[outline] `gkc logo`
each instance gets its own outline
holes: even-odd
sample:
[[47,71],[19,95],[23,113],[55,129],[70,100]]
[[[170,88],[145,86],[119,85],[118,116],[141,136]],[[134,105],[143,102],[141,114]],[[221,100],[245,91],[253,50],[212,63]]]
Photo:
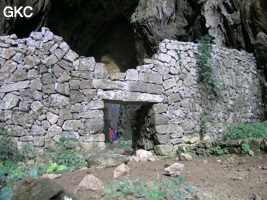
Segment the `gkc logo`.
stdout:
[[16,6],[12,7],[10,6],[6,6],[3,11],[4,16],[7,17],[16,17],[18,16],[22,17],[26,17],[28,18],[32,16],[33,14],[33,12],[28,12],[27,10],[33,11],[33,8],[31,6],[27,6],[25,7],[21,6],[17,8]]

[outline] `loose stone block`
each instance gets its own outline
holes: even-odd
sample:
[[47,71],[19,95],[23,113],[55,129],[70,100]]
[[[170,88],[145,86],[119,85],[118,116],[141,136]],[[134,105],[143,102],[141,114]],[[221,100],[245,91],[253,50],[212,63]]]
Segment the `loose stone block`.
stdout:
[[175,86],[176,86],[176,82],[174,78],[173,78],[166,80],[163,82],[163,86],[165,90],[166,90]]
[[37,136],[36,138],[36,135],[33,139],[33,145],[36,147],[43,147],[44,145],[44,141],[45,143],[44,137]]
[[50,83],[52,84],[43,85],[43,91],[45,94],[49,94],[56,93],[55,90],[55,84],[54,83]]
[[44,37],[43,36],[41,32],[31,32],[30,37],[31,37],[35,40],[40,40]]
[[79,89],[80,84],[80,80],[70,80],[69,85],[70,85],[70,89]]
[[50,112],[47,112],[46,115],[47,119],[51,124],[55,124],[57,121],[59,117],[59,116]]
[[102,133],[103,131],[104,126],[104,122],[103,118],[95,118],[93,119],[87,119],[85,123],[85,132],[89,134],[98,133]]
[[124,74],[126,73],[117,73],[115,74],[111,74],[110,77],[111,80],[116,80],[123,81],[124,80],[126,75]]
[[40,77],[40,75],[39,75],[37,70],[33,69],[32,69],[28,71],[27,76],[28,79],[32,79]]
[[70,101],[68,97],[58,94],[52,94],[50,97],[50,105],[57,108],[63,108],[71,103],[70,102]]
[[173,146],[171,145],[156,145],[155,147],[154,145],[154,150],[157,155],[159,155],[164,156],[173,154]]
[[126,72],[126,76],[125,80],[137,81],[139,77],[138,76],[138,71],[134,69],[128,69]]
[[2,85],[0,89],[0,93],[8,92],[13,91],[19,91],[28,87],[30,83],[30,81],[21,81],[16,83],[10,84],[6,84]]
[[59,60],[61,60],[65,54],[66,53],[62,50],[58,48],[54,51],[54,52],[56,56],[58,59]]
[[68,44],[67,43],[63,41],[64,42],[60,43],[59,47],[65,52],[68,52],[70,48]]
[[107,68],[104,64],[100,63],[97,63],[95,66],[95,72],[94,70],[95,76],[95,78],[104,79],[108,78],[108,72]]
[[168,102],[170,105],[176,102],[180,102],[182,98],[180,94],[178,93],[172,93],[168,98]]
[[33,141],[33,136],[22,136],[24,137],[20,137],[20,142],[28,142]]
[[8,73],[8,76],[10,76],[10,75],[17,67],[17,63],[10,60],[8,60],[1,66],[0,71],[2,73]]
[[162,84],[162,77],[159,73],[153,72],[151,73],[140,73],[139,76],[140,81],[146,82],[149,83]]
[[51,31],[47,30],[44,35],[43,40],[44,41],[48,41],[53,39],[54,35]]
[[45,129],[40,126],[36,125],[33,125],[31,129],[31,132],[30,132],[32,136],[44,136],[46,132]]
[[80,83],[80,89],[88,89],[93,88],[93,81],[91,80],[82,80]]
[[69,81],[71,78],[70,74],[69,73],[69,72],[64,71],[59,77],[57,80],[59,83],[63,83]]
[[158,144],[167,144],[170,140],[170,139],[169,135],[165,134],[164,135],[158,134],[157,133],[154,137],[154,139],[157,145]]
[[52,124],[51,128],[50,126],[47,133],[45,137],[47,138],[51,138],[57,135],[61,135],[62,131],[62,128],[61,127],[56,125],[55,123],[53,126]]
[[85,58],[80,58],[79,70],[85,70],[94,71],[95,67],[95,63],[96,65],[94,57],[87,57]]
[[3,49],[1,53],[1,57],[5,59],[9,59],[14,55],[15,55],[16,52],[14,50],[10,49]]
[[167,116],[166,116],[162,114],[156,114],[152,115],[151,119],[151,123],[155,125],[163,125],[168,124],[169,120],[168,120]]
[[84,128],[84,124],[79,120],[69,120],[65,121],[65,122],[62,127],[63,130],[74,131],[79,131],[77,130],[82,129]]
[[179,133],[180,131],[179,126],[176,124],[170,124],[166,125],[156,125],[155,128],[155,132],[158,134],[168,134]]
[[[71,74],[72,77],[74,77],[86,79],[93,79],[93,74],[88,72],[89,71],[72,71]],[[106,77],[106,79],[108,74],[105,75],[107,76],[101,75],[102,77]]]
[[0,107],[2,109],[11,109],[17,106],[19,102],[19,97],[16,95],[9,93],[7,94],[6,94],[2,101],[1,100]]
[[134,92],[141,92],[151,94],[161,94],[163,93],[163,89],[161,85],[152,84],[148,83],[136,82],[129,82],[128,85],[129,89]]
[[75,118],[80,119],[86,119],[99,118],[103,118],[104,116],[104,115],[103,111],[97,110],[89,110],[82,112],[75,115]]
[[26,135],[28,131],[28,130],[20,126],[16,125],[12,125],[9,127],[11,131],[10,132],[10,136],[21,137]]
[[42,79],[41,79],[43,84],[47,85],[46,84],[54,83],[55,82],[55,78],[52,74],[48,73],[42,75]]
[[120,81],[103,80],[94,79],[92,83],[93,83],[94,88],[107,90],[111,90],[124,89],[124,88],[126,84],[124,82]]
[[31,109],[36,112],[40,110],[43,106],[43,104],[39,101],[34,101],[31,105]]
[[65,83],[67,84],[57,84],[55,85],[55,89],[58,93],[69,96],[70,94],[70,89],[69,84]]
[[103,109],[104,107],[104,101],[98,100],[96,101],[90,101],[87,106],[89,108],[93,110],[98,109]]
[[72,104],[79,103],[86,101],[85,95],[80,91],[76,90],[71,90],[70,93],[70,101]]
[[154,104],[152,107],[152,108],[154,111],[154,112],[158,113],[162,113],[167,112],[168,105],[167,104],[159,103],[158,104]]
[[73,62],[78,58],[78,54],[75,52],[71,50],[70,50],[66,53],[68,54],[65,54],[64,58],[69,61],[72,62]]
[[42,64],[45,64],[49,66],[53,65],[53,64],[57,63],[58,59],[54,54],[49,55],[51,56],[45,58],[42,62],[44,63]]
[[163,62],[169,63],[171,59],[171,56],[166,54],[160,53],[158,59]]

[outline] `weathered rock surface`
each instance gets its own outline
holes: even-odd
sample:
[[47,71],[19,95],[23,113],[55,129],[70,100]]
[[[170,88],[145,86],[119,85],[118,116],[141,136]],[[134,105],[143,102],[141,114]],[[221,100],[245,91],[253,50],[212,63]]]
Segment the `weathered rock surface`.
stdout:
[[129,160],[129,156],[122,155],[118,154],[113,154],[109,152],[105,153],[90,154],[87,159],[88,167],[97,167],[101,168],[112,167],[116,167],[124,163],[126,165]]
[[179,163],[175,163],[170,166],[166,168],[165,167],[165,172],[167,172],[167,174],[173,177],[175,177],[179,176],[182,172],[184,168],[184,164]]
[[115,169],[114,168],[113,178],[117,178],[121,176],[129,174],[130,170],[130,168],[126,165],[124,163],[120,165]]
[[15,185],[14,194],[11,200],[19,200],[40,199],[51,199],[60,200],[64,199],[64,197],[72,198],[73,200],[75,199],[62,188],[57,184],[56,183],[49,179],[44,178],[40,178],[38,179],[26,179],[22,180],[22,182],[16,186]]
[[75,191],[89,190],[94,191],[101,191],[104,187],[104,183],[99,179],[93,175],[91,174],[89,174],[85,176],[79,184],[76,190]]
[[181,153],[179,156],[179,160],[184,161],[189,161],[193,159],[192,155],[191,155],[187,153]]
[[136,151],[136,157],[139,158],[141,162],[144,162],[149,161],[150,157],[151,159],[153,155],[151,152],[141,149],[140,149]]

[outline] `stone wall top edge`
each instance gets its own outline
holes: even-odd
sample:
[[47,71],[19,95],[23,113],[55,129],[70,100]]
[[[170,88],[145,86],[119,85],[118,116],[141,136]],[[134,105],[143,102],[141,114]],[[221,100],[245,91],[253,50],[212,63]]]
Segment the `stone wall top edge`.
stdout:
[[[236,49],[223,46],[220,46],[216,44],[212,44],[212,46],[213,50],[226,51],[228,52],[231,51],[234,53],[238,53],[238,54],[250,57],[254,59],[255,58],[254,53],[247,52],[246,50],[238,50]],[[175,45],[184,45],[193,47],[197,47],[198,45],[199,44],[194,42],[188,41],[182,41],[171,39],[165,39],[161,42],[160,42],[159,46],[163,44],[168,44],[170,43]],[[178,46],[177,47],[178,50]]]

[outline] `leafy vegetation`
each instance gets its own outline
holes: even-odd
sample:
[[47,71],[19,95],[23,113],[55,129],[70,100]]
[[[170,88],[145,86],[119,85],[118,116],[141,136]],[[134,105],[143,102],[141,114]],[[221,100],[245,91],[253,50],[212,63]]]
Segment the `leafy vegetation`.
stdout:
[[251,138],[258,138],[267,137],[267,121],[261,123],[259,122],[252,124],[247,124],[241,123],[233,125],[227,128],[223,133],[223,140],[231,139],[232,140],[244,139]]
[[0,147],[1,145],[0,152],[0,161],[5,163],[7,161],[13,162],[15,163],[23,160],[24,158],[24,157],[17,149],[14,144],[10,140],[8,136],[9,136],[9,132],[7,130],[4,130],[0,131]]
[[245,143],[244,143],[242,144],[241,145],[242,153],[244,154],[248,154],[250,151],[251,150],[249,145]]
[[81,157],[77,155],[77,153],[73,150],[69,150],[71,149],[61,152],[57,153],[55,157],[53,158],[54,162],[58,163],[60,165],[64,165],[71,169],[72,170],[76,168],[79,168],[83,166],[85,162],[84,161]]
[[81,156],[78,156],[76,151],[72,149],[68,149],[68,148],[77,146],[76,142],[70,139],[63,137],[62,136],[59,140],[59,144],[58,145],[63,148],[61,151],[57,152],[53,158],[52,157],[53,162],[54,162],[60,165],[64,165],[68,167],[70,171],[71,170],[74,170],[75,168],[79,168],[83,166],[85,162],[82,158]]
[[227,90],[223,81],[224,80],[220,80],[215,77],[214,69],[211,62],[212,58],[211,51],[212,53],[212,46],[213,40],[211,36],[207,35],[203,36],[198,40],[199,45],[198,46],[198,56],[197,63],[200,68],[200,71],[201,79],[204,83],[208,84],[216,95],[218,95],[222,92]]
[[80,167],[84,164],[84,160],[73,150],[66,148],[72,146],[73,146],[75,142],[65,138],[61,139],[59,145],[62,149],[53,156],[51,153],[49,160],[53,161],[50,165],[44,166],[26,166],[26,161],[30,159],[34,159],[37,155],[36,151],[30,144],[26,143],[22,146],[22,148],[19,152],[16,147],[13,143],[9,138],[9,132],[3,129],[0,133],[0,146],[1,144],[0,153],[0,199],[8,200],[12,199],[13,193],[13,188],[14,182],[28,176],[33,178],[41,176],[45,173],[54,173],[58,174],[67,172],[75,169]]
[[164,181],[160,181],[160,183],[156,183],[150,184],[144,182],[140,182],[137,180],[133,181],[129,180],[125,181],[119,181],[115,180],[110,185],[106,185],[102,193],[103,196],[107,195],[115,199],[119,197],[128,197],[130,196],[136,198],[141,198],[154,200],[159,199],[174,199],[181,200],[185,199],[187,194],[195,195],[196,191],[196,188],[192,186],[184,186],[183,184],[186,180],[181,174],[179,177],[170,179],[168,182]]
[[221,155],[228,154],[229,153],[227,149],[222,148],[219,146],[215,146],[217,147],[212,147],[210,150],[212,154],[215,154],[220,156]]

